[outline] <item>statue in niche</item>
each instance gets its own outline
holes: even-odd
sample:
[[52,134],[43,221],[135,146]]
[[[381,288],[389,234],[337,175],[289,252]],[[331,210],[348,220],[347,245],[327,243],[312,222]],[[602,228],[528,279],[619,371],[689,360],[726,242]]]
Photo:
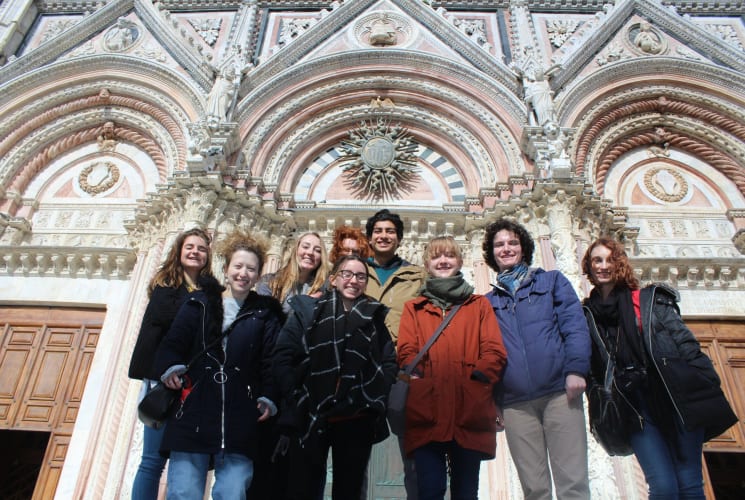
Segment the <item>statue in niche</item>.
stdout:
[[370,44],[374,46],[384,46],[395,45],[397,42],[397,30],[395,25],[389,18],[387,14],[382,14],[372,21],[369,26],[369,31],[370,31],[368,39]]
[[529,118],[531,125],[544,127],[547,123],[556,121],[556,115],[555,106],[553,100],[554,92],[550,89],[550,84],[542,69],[538,68],[530,75],[526,75],[524,82],[524,98],[531,111]]
[[115,125],[111,120],[104,123],[101,134],[99,134],[97,138],[98,148],[100,152],[109,151],[113,151],[118,143]]
[[633,42],[642,52],[653,55],[661,52],[663,48],[662,42],[658,35],[653,31],[650,23],[645,21],[639,24],[639,30],[634,38]]
[[216,124],[223,121],[226,121],[240,82],[240,74],[233,64],[229,64],[219,73],[208,96],[206,109],[208,120],[211,124]]
[[124,51],[131,47],[139,37],[139,30],[136,24],[124,18],[119,18],[115,26],[108,30],[104,37],[104,47],[110,51],[117,52]]
[[516,75],[522,78],[524,91],[524,100],[529,110],[528,119],[529,125],[543,127],[550,122],[556,122],[556,111],[553,99],[554,93],[551,89],[549,81],[550,76],[559,69],[560,65],[553,65],[546,70],[531,45],[523,49],[524,56],[518,64],[513,64],[512,68]]

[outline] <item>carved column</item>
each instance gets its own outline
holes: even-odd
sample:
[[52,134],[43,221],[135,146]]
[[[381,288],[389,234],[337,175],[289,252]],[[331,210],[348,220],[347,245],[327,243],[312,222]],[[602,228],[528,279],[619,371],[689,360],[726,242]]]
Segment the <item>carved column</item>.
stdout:
[[559,190],[547,198],[546,217],[550,232],[550,243],[555,257],[557,269],[564,273],[579,295],[581,292],[580,281],[580,272],[577,253],[577,247],[574,235],[572,214],[576,207],[576,196],[570,196],[563,190]]

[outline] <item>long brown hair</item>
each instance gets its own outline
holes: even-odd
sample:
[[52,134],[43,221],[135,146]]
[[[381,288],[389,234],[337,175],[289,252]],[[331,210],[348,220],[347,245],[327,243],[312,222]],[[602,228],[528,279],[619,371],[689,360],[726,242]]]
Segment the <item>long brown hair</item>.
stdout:
[[191,236],[196,236],[203,239],[208,249],[206,265],[199,271],[201,276],[212,276],[211,263],[211,254],[210,247],[211,239],[205,231],[199,228],[193,228],[179,234],[170,248],[167,256],[160,268],[150,282],[148,288],[148,296],[152,293],[153,289],[157,286],[177,288],[181,286],[185,280],[184,276],[185,272],[181,260],[181,252],[186,239]]
[[300,268],[298,260],[298,249],[303,239],[307,236],[311,235],[317,237],[321,244],[321,261],[319,266],[314,273],[313,279],[310,285],[309,295],[313,294],[321,290],[329,275],[329,260],[325,246],[319,234],[314,232],[306,232],[298,237],[290,253],[288,261],[285,266],[279,269],[274,278],[269,285],[272,295],[282,303],[293,288],[299,284]]
[[591,271],[591,254],[593,250],[599,246],[603,246],[610,250],[611,254],[609,259],[613,266],[611,278],[615,286],[624,285],[631,290],[635,290],[639,288],[639,281],[636,277],[631,266],[623,245],[610,237],[605,236],[599,238],[590,245],[584,254],[581,265],[583,273],[594,286],[597,286]]

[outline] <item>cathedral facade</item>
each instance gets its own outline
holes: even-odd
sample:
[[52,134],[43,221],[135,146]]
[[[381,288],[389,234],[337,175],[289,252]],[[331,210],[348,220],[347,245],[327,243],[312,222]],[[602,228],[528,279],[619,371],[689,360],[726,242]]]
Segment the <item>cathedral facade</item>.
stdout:
[[[265,273],[278,269],[294,236],[310,229],[329,241],[337,225],[364,226],[367,217],[384,206],[400,213],[406,224],[400,255],[418,264],[425,244],[436,235],[451,234],[462,245],[466,278],[484,293],[495,279],[482,256],[483,227],[498,217],[512,217],[528,227],[537,242],[536,265],[565,272],[582,298],[590,290],[578,264],[585,249],[600,234],[623,240],[641,283],[664,281],[681,291],[681,310],[721,375],[723,387],[738,416],[745,416],[745,108],[745,13],[740,2],[669,0],[248,0],[226,1],[133,0],[5,0],[0,5],[0,336],[0,438],[38,457],[2,482],[40,498],[128,498],[142,443],[136,412],[139,384],[127,378],[127,366],[147,300],[146,286],[178,231],[200,225],[218,240],[236,226],[260,233],[272,242]],[[593,499],[645,499],[644,478],[633,458],[608,458],[589,436]],[[743,491],[732,471],[745,468],[745,425],[739,424],[705,446],[707,493],[712,497]],[[497,459],[483,463],[480,498],[516,499],[522,496],[504,441],[500,436]],[[402,475],[395,448],[375,448],[370,474],[370,497],[403,498]]]

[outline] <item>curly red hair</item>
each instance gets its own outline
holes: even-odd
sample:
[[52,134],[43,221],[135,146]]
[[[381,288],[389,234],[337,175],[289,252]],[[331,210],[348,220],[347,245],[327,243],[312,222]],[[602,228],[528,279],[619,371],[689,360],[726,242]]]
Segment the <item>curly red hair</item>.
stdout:
[[340,257],[344,255],[344,250],[342,246],[344,240],[348,239],[356,240],[359,248],[359,255],[365,262],[371,254],[368,240],[360,228],[358,228],[347,226],[340,226],[335,229],[333,237],[333,245],[329,255],[331,263],[335,263]]
[[591,254],[593,250],[599,246],[604,246],[611,252],[610,261],[613,265],[612,275],[612,279],[616,286],[623,285],[632,290],[639,289],[639,281],[636,277],[630,264],[628,257],[622,244],[615,240],[609,237],[600,237],[589,246],[583,257],[581,265],[583,273],[594,286],[597,286],[592,274],[591,261]]

